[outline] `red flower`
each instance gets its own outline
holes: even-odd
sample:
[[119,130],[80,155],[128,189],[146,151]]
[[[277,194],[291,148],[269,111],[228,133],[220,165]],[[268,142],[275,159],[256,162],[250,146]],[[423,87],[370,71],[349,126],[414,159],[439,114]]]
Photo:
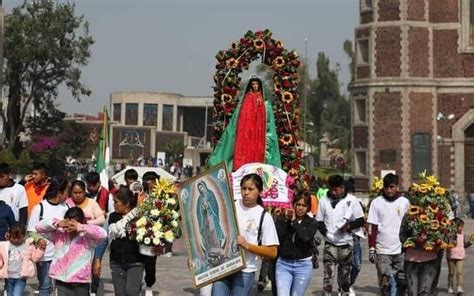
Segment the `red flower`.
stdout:
[[290,88],[292,86],[291,82],[287,79],[285,80],[284,80],[282,85],[283,85],[284,88]]

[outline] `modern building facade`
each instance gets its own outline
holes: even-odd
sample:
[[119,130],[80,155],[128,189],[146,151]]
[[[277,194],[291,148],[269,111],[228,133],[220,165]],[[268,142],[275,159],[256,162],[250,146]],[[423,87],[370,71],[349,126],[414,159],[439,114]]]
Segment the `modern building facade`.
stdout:
[[143,157],[155,157],[157,152],[164,151],[166,146],[175,143],[182,141],[186,147],[183,157],[193,161],[193,166],[201,166],[211,151],[210,140],[212,133],[211,115],[213,102],[213,97],[191,97],[178,94],[159,92],[113,92],[110,97],[111,123],[110,133],[111,137],[112,157],[120,159]]
[[467,192],[474,192],[474,4],[474,0],[360,0],[360,21],[355,30],[356,60],[354,81],[351,86],[353,163],[353,173],[360,187],[368,187],[371,179],[387,170],[393,170],[400,174],[402,189],[407,190],[411,183],[417,180],[419,172],[425,171],[436,174],[445,187],[454,189],[463,196]]

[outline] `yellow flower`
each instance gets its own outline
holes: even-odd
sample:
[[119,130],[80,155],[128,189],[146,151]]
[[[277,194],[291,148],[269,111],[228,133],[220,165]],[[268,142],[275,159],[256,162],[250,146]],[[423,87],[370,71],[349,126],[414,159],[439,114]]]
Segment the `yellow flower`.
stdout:
[[150,214],[155,217],[158,217],[160,215],[160,211],[158,209],[154,209],[150,211]]
[[161,178],[155,183],[155,187],[153,189],[153,194],[156,196],[160,196],[163,194],[173,194],[175,193],[174,189],[174,185],[167,180],[166,178]]
[[231,58],[227,60],[226,63],[227,68],[233,69],[238,67],[238,60],[235,59],[235,58]]
[[439,186],[435,188],[435,194],[439,196],[443,196],[445,193],[445,189],[442,187]]
[[415,243],[411,240],[407,240],[403,245],[404,248],[413,248],[415,247]]
[[422,248],[426,251],[433,251],[434,249],[434,247],[432,243],[425,243],[424,248]]
[[154,232],[157,232],[161,230],[162,226],[162,225],[158,220],[157,223],[156,221],[152,227],[152,231]]
[[447,243],[443,242],[440,246],[440,248],[444,250],[448,249],[448,245],[449,246]]
[[276,58],[275,59],[273,62],[273,66],[276,68],[281,68],[285,63],[284,59],[282,59],[284,58],[280,56]]
[[428,185],[426,184],[421,184],[419,188],[419,192],[422,193],[427,193],[429,190],[430,189]]
[[284,92],[281,97],[283,102],[286,103],[291,103],[293,100],[293,95],[289,92]]
[[259,38],[257,40],[256,38],[253,42],[254,47],[258,50],[259,50],[263,49],[265,44],[263,40]]
[[451,222],[447,217],[443,217],[445,218],[442,218],[441,223],[442,226],[448,226],[452,223]]
[[440,226],[440,224],[437,220],[433,220],[431,223],[431,227],[429,227],[433,230],[438,230]]
[[140,226],[145,226],[147,222],[146,218],[144,217],[142,217],[136,221],[136,224],[137,228],[142,227]]
[[438,206],[435,204],[430,204],[428,207],[429,210],[433,213],[437,213],[439,210]]
[[415,192],[419,192],[420,188],[420,185],[416,184],[418,183],[413,183],[411,187],[411,189]]
[[283,143],[281,144],[287,145],[291,144],[293,141],[293,136],[290,134],[287,134],[283,135],[283,136],[280,141]]
[[408,214],[411,216],[418,215],[420,211],[420,208],[418,206],[412,205],[411,205],[408,211]]
[[173,242],[174,237],[174,233],[170,230],[169,230],[165,232],[164,235],[165,240],[169,242]]
[[275,82],[274,85],[274,92],[278,93],[279,92],[281,91],[281,84],[279,82]]
[[427,176],[425,180],[427,184],[427,185],[431,186],[435,186],[439,185],[439,183],[436,178],[432,175],[428,176]]
[[419,216],[419,218],[422,223],[426,223],[428,222],[428,218],[427,215],[423,214]]
[[160,245],[161,243],[161,242],[160,238],[155,237],[153,240],[153,244],[156,246]]
[[233,100],[231,99],[233,98],[230,94],[227,94],[225,93],[221,95],[221,99],[222,101],[227,103]]

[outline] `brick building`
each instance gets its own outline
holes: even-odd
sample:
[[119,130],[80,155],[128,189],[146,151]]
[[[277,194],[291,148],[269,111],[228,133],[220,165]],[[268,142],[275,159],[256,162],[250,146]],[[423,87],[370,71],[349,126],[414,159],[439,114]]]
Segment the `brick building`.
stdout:
[[355,80],[351,86],[352,118],[353,170],[360,188],[367,187],[374,176],[380,176],[383,170],[395,170],[401,177],[401,186],[405,191],[417,177],[419,172],[425,170],[438,176],[445,187],[456,189],[463,197],[466,192],[474,192],[474,0],[360,0],[360,23],[355,30],[355,40],[357,56]]

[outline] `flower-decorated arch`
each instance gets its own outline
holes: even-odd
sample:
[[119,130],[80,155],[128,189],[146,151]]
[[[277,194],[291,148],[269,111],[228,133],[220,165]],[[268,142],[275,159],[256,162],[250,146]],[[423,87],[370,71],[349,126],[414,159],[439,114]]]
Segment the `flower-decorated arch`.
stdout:
[[261,57],[263,63],[271,67],[274,73],[273,78],[273,108],[281,155],[282,167],[287,173],[295,179],[297,187],[302,188],[308,175],[302,161],[302,150],[297,147],[297,134],[299,127],[299,119],[300,115],[298,85],[300,81],[298,70],[300,63],[298,55],[295,50],[289,51],[285,49],[281,41],[272,38],[272,31],[267,30],[254,32],[249,31],[238,41],[233,42],[229,49],[219,51],[216,56],[217,61],[214,79],[214,106],[213,113],[214,129],[212,141],[214,145],[219,141],[238,103],[241,79],[239,75],[244,70],[248,70],[251,63]]

